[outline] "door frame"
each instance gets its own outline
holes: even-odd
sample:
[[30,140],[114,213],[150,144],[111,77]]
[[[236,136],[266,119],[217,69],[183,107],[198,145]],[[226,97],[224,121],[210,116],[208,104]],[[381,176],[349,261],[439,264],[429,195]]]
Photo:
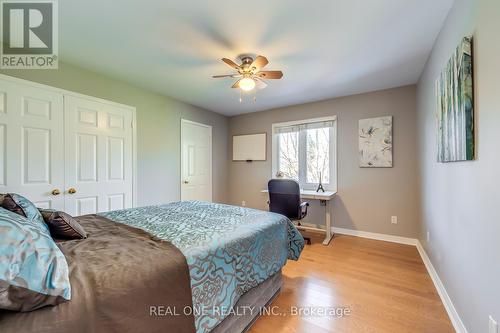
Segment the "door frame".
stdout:
[[179,197],[182,202],[182,194],[183,162],[184,158],[183,157],[183,137],[182,132],[183,124],[190,124],[199,126],[207,128],[210,130],[209,137],[210,141],[209,145],[210,149],[209,151],[210,183],[210,202],[213,202],[213,127],[210,125],[198,122],[192,121],[181,117],[180,130],[180,166],[179,189]]
[[[64,102],[64,96],[71,96],[91,100],[97,102],[131,110],[132,112],[132,154],[133,163],[132,168],[132,207],[137,207],[137,130],[136,107],[116,102],[111,101],[97,97],[91,96],[44,84],[11,76],[3,74],[0,74],[0,80],[31,86],[36,88],[45,89],[53,92],[63,94],[63,104]],[[63,111],[63,121],[64,119],[64,109]],[[63,153],[64,159],[67,157]]]

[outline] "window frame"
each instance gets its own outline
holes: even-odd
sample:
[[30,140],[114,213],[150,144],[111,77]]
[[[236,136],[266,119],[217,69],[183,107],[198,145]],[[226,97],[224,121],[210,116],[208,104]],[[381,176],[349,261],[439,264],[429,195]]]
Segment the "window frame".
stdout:
[[[277,123],[272,123],[272,170],[271,179],[276,177],[279,165],[279,134],[274,132],[276,128],[290,126],[326,121],[332,121],[334,125],[330,128],[329,143],[329,154],[330,158],[329,162],[330,170],[330,184],[323,184],[324,189],[330,191],[337,191],[337,185],[338,181],[337,176],[338,172],[337,161],[337,115],[325,117],[315,118],[294,121]],[[301,189],[308,190],[316,190],[319,183],[307,183],[307,166],[306,161],[307,152],[306,135],[305,131],[299,131],[299,149],[298,153],[299,173],[299,184]]]

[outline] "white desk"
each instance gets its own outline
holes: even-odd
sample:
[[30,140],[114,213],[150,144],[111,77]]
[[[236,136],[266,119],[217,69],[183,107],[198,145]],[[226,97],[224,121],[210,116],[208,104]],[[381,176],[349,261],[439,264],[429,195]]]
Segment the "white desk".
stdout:
[[[325,207],[325,229],[304,226],[300,226],[300,229],[316,231],[325,232],[325,238],[322,244],[327,246],[333,237],[331,230],[331,223],[330,202],[337,193],[333,191],[317,192],[313,190],[300,190],[301,198],[304,199],[319,200]],[[268,190],[262,190],[261,193],[268,193]]]

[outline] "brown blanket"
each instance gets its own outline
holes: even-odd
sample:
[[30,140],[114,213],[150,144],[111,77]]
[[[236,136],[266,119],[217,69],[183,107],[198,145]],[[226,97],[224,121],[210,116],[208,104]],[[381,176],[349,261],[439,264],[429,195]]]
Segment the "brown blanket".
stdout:
[[[52,307],[47,307],[31,312],[23,313],[0,311],[0,333],[36,332],[65,333],[92,332],[195,332],[193,316],[180,313],[186,307],[190,307],[192,303],[189,273],[185,258],[181,252],[169,242],[157,239],[141,230],[117,223],[95,215],[89,215],[78,218],[79,222],[89,234],[88,239],[68,241],[58,243],[66,257],[69,266],[72,295],[71,301]],[[166,315],[165,310],[167,306],[175,307],[179,315]],[[162,313],[149,307],[164,306]],[[156,313],[160,315],[150,315]]]

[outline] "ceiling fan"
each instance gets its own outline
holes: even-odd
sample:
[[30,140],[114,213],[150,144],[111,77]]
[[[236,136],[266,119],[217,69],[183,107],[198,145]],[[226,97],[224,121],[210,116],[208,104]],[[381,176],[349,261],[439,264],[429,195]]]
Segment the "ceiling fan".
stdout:
[[266,66],[269,62],[266,57],[258,55],[254,60],[251,56],[241,56],[241,65],[236,64],[234,61],[226,58],[221,58],[222,61],[238,72],[234,74],[220,75],[214,75],[213,78],[222,78],[229,77],[238,79],[232,86],[231,88],[239,88],[244,91],[250,91],[255,88],[259,89],[263,89],[268,86],[264,79],[281,79],[283,75],[282,71],[262,71],[261,69]]

